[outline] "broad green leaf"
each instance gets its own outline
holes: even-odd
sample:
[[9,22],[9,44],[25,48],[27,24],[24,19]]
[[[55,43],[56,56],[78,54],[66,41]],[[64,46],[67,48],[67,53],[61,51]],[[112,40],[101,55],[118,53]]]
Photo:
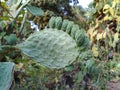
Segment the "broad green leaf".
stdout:
[[31,13],[36,16],[43,16],[44,12],[42,9],[37,7],[28,5],[27,7],[26,5],[27,10]]
[[10,88],[14,79],[13,80],[13,76],[14,74],[13,75],[14,71],[14,64],[10,62],[0,62],[0,90],[10,90]]
[[11,45],[15,44],[17,40],[17,36],[14,34],[10,34],[9,36],[5,36],[4,38],[7,42],[7,43]]

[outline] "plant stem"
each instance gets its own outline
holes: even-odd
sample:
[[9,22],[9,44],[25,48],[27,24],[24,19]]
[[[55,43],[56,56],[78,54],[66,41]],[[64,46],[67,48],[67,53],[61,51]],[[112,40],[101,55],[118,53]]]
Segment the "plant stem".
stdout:
[[27,11],[25,7],[25,12],[22,22],[20,29],[19,35],[17,36],[20,36],[23,30],[26,19],[27,15]]

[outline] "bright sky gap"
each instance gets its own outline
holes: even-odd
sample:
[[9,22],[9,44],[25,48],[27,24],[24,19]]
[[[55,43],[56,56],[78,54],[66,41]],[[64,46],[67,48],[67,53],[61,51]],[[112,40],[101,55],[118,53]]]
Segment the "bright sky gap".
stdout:
[[[77,0],[79,1],[79,5],[80,5],[84,8],[88,8],[88,5],[94,0]],[[70,5],[73,5],[73,3],[70,3]]]

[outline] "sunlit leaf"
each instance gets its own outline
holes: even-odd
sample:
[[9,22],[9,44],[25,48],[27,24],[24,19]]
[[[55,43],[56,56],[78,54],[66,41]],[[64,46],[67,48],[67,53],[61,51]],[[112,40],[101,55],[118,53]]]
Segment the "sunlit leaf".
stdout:
[[116,4],[116,2],[114,0],[112,3],[112,8],[115,8]]
[[92,48],[93,55],[96,57],[98,57],[99,54],[98,49],[96,45],[95,44]]
[[103,34],[102,33],[98,33],[97,36],[97,40],[99,40],[103,38]]
[[118,17],[117,18],[118,23],[120,26],[120,16]]
[[117,3],[120,3],[120,0],[113,0]]
[[115,33],[114,36],[114,41],[117,42],[119,41],[119,33]]
[[103,38],[106,38],[106,32],[103,33]]
[[115,10],[112,8],[110,8],[110,13],[113,17],[115,14]]
[[109,12],[110,6],[107,4],[106,4],[103,9],[103,13],[105,13],[105,14]]
[[107,15],[104,17],[104,21],[111,20],[113,19],[111,16]]
[[18,63],[20,64],[16,64],[16,68],[21,69],[23,68],[23,63]]

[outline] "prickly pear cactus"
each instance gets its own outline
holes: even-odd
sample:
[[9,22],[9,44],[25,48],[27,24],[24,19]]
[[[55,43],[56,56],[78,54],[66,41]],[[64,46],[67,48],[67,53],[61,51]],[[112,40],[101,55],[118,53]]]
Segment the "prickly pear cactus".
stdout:
[[13,80],[14,75],[13,70],[14,72],[13,68],[14,70],[14,64],[10,62],[0,62],[0,90],[10,90],[11,87],[12,89],[11,85],[12,87],[12,83],[14,79]]
[[55,28],[55,22],[56,18],[55,17],[51,17],[51,19],[49,21],[49,27],[51,28]]
[[81,30],[78,30],[75,35],[75,39],[77,44],[79,45],[77,46],[81,46],[83,44],[85,37],[85,32],[82,28]]
[[66,31],[67,26],[69,21],[65,19],[65,21],[64,19],[62,25],[61,30]]
[[60,17],[56,17],[55,21],[55,25],[56,27],[55,28],[59,30],[61,29],[62,23],[62,18]]
[[66,26],[66,31],[69,35],[71,32],[71,30],[74,24],[74,22],[70,21],[69,21],[67,27]]
[[30,35],[28,39],[27,39],[21,44],[17,45],[21,50],[22,52],[33,59],[38,62],[42,65],[51,68],[57,68],[55,69],[63,68],[68,65],[72,63],[72,62],[78,58],[79,54],[87,49],[88,49],[89,45],[89,40],[87,36],[86,35],[84,30],[79,28],[79,26],[75,24],[71,21],[67,20],[63,20],[63,22],[61,17],[52,17],[49,21],[49,28],[43,30],[32,34],[33,35]]
[[22,51],[22,52],[30,57],[41,64],[41,65],[51,68],[58,68],[56,69],[62,68],[72,63],[77,58],[79,54],[76,42],[75,41],[75,40],[66,33],[61,30],[47,29],[48,30],[43,30],[39,32],[37,32],[31,35],[30,36],[24,43],[18,45],[18,46]]
[[[64,31],[65,32],[69,34],[76,42],[78,46],[80,49],[81,50],[83,50],[88,49],[89,45],[89,39],[86,35],[86,33],[84,29],[80,29],[78,25],[76,24],[74,24],[74,22],[68,20],[64,20],[62,21],[60,17],[56,17],[52,17],[49,22],[49,26],[51,29],[54,25],[54,28],[57,28],[58,30],[57,26],[58,28],[58,25],[54,23],[61,23],[59,25],[59,29]],[[57,19],[59,18],[60,20]]]
[[79,32],[79,26],[77,25],[73,25],[72,29],[71,30],[71,35],[74,39],[75,37],[75,35],[78,30]]

